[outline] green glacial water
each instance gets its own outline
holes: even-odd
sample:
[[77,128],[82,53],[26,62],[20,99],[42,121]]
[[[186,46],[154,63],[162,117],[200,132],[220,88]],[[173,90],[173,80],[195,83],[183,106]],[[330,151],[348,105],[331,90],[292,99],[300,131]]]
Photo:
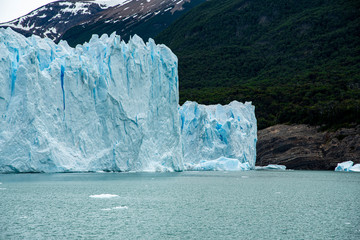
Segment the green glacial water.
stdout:
[[324,171],[249,171],[245,172],[193,172],[171,173],[84,173],[62,174],[0,174],[0,239],[186,239],[360,239],[360,174]]

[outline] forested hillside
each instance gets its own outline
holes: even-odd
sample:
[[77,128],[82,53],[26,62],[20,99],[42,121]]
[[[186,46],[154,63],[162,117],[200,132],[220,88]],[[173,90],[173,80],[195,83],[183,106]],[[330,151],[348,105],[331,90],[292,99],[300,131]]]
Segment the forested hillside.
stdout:
[[303,123],[315,125],[321,125],[325,128],[335,128],[360,122],[360,2],[352,0],[210,0],[192,9],[156,37],[156,42],[167,44],[179,58],[180,101],[193,100],[206,104],[227,103],[233,100],[252,101],[255,106],[259,129],[279,123]]

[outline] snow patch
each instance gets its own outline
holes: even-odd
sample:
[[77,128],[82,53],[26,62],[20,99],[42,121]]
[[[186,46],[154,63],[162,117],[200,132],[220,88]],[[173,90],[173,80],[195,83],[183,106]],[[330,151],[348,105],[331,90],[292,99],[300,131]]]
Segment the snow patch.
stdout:
[[132,1],[133,0],[95,0],[92,2],[96,2],[94,3],[105,5],[107,7],[111,7],[115,6],[120,5],[120,6],[128,3]]
[[89,12],[89,7],[91,3],[81,2],[76,2],[67,8],[61,9],[60,12],[65,13],[71,13],[72,15],[81,14],[91,14],[90,10]]

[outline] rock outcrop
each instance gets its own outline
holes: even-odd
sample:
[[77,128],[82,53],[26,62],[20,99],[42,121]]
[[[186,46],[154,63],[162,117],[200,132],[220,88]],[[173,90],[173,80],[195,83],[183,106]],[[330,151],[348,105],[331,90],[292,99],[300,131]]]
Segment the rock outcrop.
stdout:
[[324,170],[334,170],[338,163],[351,160],[355,163],[360,163],[360,125],[353,128],[340,129],[334,132],[320,132],[317,127],[302,125],[277,125],[258,131],[257,154],[257,158],[256,165],[263,166],[270,164],[279,164],[284,165],[289,169],[301,169]]

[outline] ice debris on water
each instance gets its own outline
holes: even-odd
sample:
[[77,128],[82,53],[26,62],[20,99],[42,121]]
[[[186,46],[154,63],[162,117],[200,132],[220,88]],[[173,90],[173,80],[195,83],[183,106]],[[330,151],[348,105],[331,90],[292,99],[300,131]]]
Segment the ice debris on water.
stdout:
[[214,160],[210,160],[206,161],[207,160],[201,160],[199,163],[195,164],[187,164],[185,163],[186,170],[191,171],[233,171],[246,170],[250,170],[251,168],[250,164],[248,162],[242,163],[237,159],[228,158],[224,157],[220,157],[220,158]]
[[136,35],[126,43],[115,34],[100,36],[94,35],[89,42],[71,49],[65,41],[56,44],[49,39],[35,36],[27,38],[9,29],[0,29],[0,172],[58,172],[107,171],[183,171],[184,167],[190,170],[229,170],[254,169],[256,156],[256,121],[253,104],[233,102],[228,105],[201,105],[194,102],[188,102],[178,108],[179,93],[178,86],[177,57],[165,45],[157,45],[151,39],[146,43]]
[[284,165],[268,164],[270,165],[264,166],[257,166],[256,165],[255,170],[286,170],[286,166]]
[[111,208],[115,210],[128,209],[128,206],[118,206],[116,207]]
[[335,167],[335,171],[339,171],[352,172],[360,172],[360,164],[355,164],[355,166],[353,161],[345,161],[347,162],[338,163],[336,169]]
[[100,194],[98,195],[91,195],[88,197],[93,198],[105,199],[119,197],[118,195],[112,194]]
[[120,210],[123,210],[128,209],[128,206],[115,206],[117,207],[108,208],[100,209],[103,211]]

